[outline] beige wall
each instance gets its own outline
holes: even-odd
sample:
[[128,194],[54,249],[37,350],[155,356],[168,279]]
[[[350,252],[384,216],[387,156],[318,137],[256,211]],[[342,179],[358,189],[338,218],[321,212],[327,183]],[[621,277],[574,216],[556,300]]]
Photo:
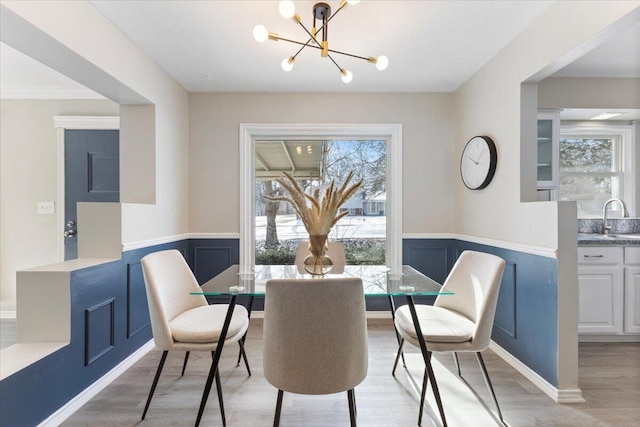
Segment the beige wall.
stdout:
[[[140,110],[133,108],[123,108],[121,112],[121,131],[126,135],[120,139],[121,156],[125,155],[127,161],[121,164],[121,194],[133,194],[122,207],[122,242],[127,246],[152,244],[172,236],[183,235],[189,231],[188,214],[189,177],[188,172],[188,93],[92,5],[83,1],[53,2],[20,2],[0,0],[4,20],[12,24],[3,29],[2,41],[27,53],[44,64],[65,74],[101,94],[124,105],[151,105],[151,113],[144,111],[145,122],[154,127],[123,129],[129,117],[127,112],[139,116]],[[7,296],[7,311],[16,301]],[[143,144],[144,149],[139,149],[139,144]]]
[[[607,33],[606,29],[638,6],[640,2],[613,2],[595,1],[580,3],[578,8],[574,2],[557,2],[459,89],[453,96],[455,131],[454,137],[455,157],[459,156],[467,140],[477,134],[491,135],[498,147],[498,168],[493,182],[486,190],[469,192],[457,179],[454,183],[455,199],[455,228],[462,234],[549,248],[557,250],[558,268],[559,339],[558,348],[559,372],[559,389],[577,389],[577,300],[575,216],[575,207],[560,207],[556,202],[536,203],[521,203],[521,168],[533,167],[534,158],[523,158],[533,164],[521,164],[521,144],[535,143],[534,127],[530,126],[526,138],[522,139],[520,117],[523,110],[528,110],[530,105],[522,110],[521,85],[535,76],[544,78],[540,70],[554,71],[577,57],[576,52],[586,53],[585,46]],[[631,25],[628,18],[618,22],[617,28]],[[568,32],[566,22],[581,22]],[[526,191],[534,191],[535,180],[526,184],[533,187]],[[637,22],[637,9],[633,18]],[[535,115],[529,115],[531,120],[535,120]]]
[[[21,51],[27,51],[43,63],[55,69],[64,68],[66,64],[57,63],[51,52],[42,52],[40,47],[45,41],[50,49],[60,48],[55,53],[67,57],[72,53],[74,62],[83,65],[64,69],[65,74],[99,93],[123,104],[151,105],[155,107],[155,129],[133,129],[131,133],[122,127],[127,121],[127,110],[135,115],[140,113],[135,109],[123,109],[121,120],[121,155],[130,156],[121,166],[121,194],[133,196],[123,198],[126,203],[122,208],[122,237],[124,245],[142,243],[188,232],[188,93],[89,2],[81,1],[53,2],[29,2],[0,0],[2,4],[20,19],[17,26],[26,35],[18,39],[7,37],[13,44],[20,43]],[[135,144],[149,145],[149,149],[137,150]],[[155,137],[155,145],[147,143],[150,137]],[[142,169],[137,174],[135,168]]]
[[403,181],[403,233],[453,233],[451,182],[458,172],[450,166],[456,163],[452,156],[452,129],[451,94],[256,94],[224,93],[208,94],[190,94],[190,231],[197,233],[240,233],[239,205],[239,123],[403,123],[402,177]]
[[58,200],[57,153],[57,131],[53,126],[53,115],[76,115],[117,116],[119,112],[118,104],[105,100],[2,100],[0,104],[0,305],[0,311],[15,310],[15,293],[16,271],[58,261],[56,226],[57,215],[38,215],[36,209],[37,201],[54,201],[57,211],[63,201]]
[[550,77],[538,82],[538,105],[540,109],[551,108],[601,108],[634,109],[640,108],[640,78],[581,78],[559,77]]

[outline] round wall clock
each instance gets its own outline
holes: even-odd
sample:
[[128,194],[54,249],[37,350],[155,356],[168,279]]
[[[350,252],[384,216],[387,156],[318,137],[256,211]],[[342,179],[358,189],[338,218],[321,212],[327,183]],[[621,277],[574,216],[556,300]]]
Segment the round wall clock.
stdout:
[[496,147],[492,139],[486,136],[475,136],[469,140],[464,149],[461,158],[460,169],[462,180],[466,187],[472,190],[478,190],[483,189],[489,185],[495,173],[497,162],[497,152]]

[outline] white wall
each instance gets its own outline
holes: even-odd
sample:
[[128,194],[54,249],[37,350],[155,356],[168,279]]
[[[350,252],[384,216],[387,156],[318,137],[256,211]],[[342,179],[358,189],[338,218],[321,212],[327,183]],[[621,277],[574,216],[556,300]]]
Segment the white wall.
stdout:
[[293,94],[199,93],[190,95],[190,228],[193,233],[240,233],[239,200],[239,123],[403,123],[403,165],[402,169],[403,189],[403,233],[453,233],[451,182],[458,172],[449,166],[455,162],[452,157],[452,137],[451,94]]
[[[586,46],[595,47],[594,40],[603,38],[607,28],[637,7],[640,2],[592,2],[557,2],[480,70],[454,94],[455,157],[459,156],[466,142],[474,135],[483,134],[491,136],[498,147],[498,168],[493,182],[486,190],[469,192],[458,179],[454,182],[455,198],[455,227],[458,232],[466,235],[487,237],[492,239],[557,249],[559,288],[559,389],[577,388],[577,292],[575,256],[575,219],[569,219],[575,208],[560,209],[557,203],[520,203],[521,168],[531,166],[520,164],[521,143],[536,142],[533,133],[531,140],[521,141],[521,84],[534,76],[545,77],[544,72],[550,73],[576,58],[576,52],[586,53]],[[628,17],[614,27],[621,27],[631,25]],[[637,9],[632,18],[637,22]],[[536,162],[533,157],[523,161]],[[536,185],[533,181],[526,185]]]
[[36,209],[37,201],[53,201],[57,210],[64,202],[57,199],[57,131],[53,126],[53,115],[80,115],[117,116],[119,112],[118,104],[104,100],[2,100],[0,106],[0,311],[15,311],[15,295],[16,271],[58,261],[56,226],[57,215],[38,215]]

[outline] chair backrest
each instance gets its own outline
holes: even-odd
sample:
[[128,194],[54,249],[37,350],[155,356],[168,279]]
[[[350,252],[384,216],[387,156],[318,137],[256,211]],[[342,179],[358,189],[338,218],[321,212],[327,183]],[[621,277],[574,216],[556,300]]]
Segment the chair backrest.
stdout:
[[[340,274],[344,272],[344,268],[346,264],[346,260],[344,244],[342,242],[328,241],[328,248],[326,254],[332,260],[333,266],[330,272],[333,274]],[[309,241],[303,241],[298,243],[296,251],[295,264],[297,266],[298,272],[302,274],[306,273],[303,264],[305,258],[311,254],[308,247]]]
[[208,304],[204,296],[193,296],[188,293],[201,290],[198,283],[182,254],[176,250],[167,250],[149,254],[141,259],[153,335],[156,346],[162,350],[170,350],[174,343],[168,323],[178,315],[190,309]]
[[472,251],[464,251],[458,259],[443,285],[443,289],[455,291],[455,296],[440,296],[436,299],[435,306],[444,308],[461,314],[473,321],[476,325],[476,329],[472,339],[472,345],[478,352],[489,346],[500,285],[505,265],[505,261],[501,258],[491,254]]
[[265,378],[278,389],[299,394],[331,394],[352,389],[366,378],[368,367],[367,333],[365,314],[365,303],[362,280],[358,278],[326,278],[322,279],[274,279],[267,281],[265,294],[263,364]]

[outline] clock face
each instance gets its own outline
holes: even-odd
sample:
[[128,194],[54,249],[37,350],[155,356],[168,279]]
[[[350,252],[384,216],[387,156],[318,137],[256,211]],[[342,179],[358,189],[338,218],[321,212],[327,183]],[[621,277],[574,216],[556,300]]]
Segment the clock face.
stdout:
[[472,190],[479,190],[488,186],[494,175],[497,162],[497,150],[491,138],[484,136],[475,136],[467,144],[462,154],[460,167],[462,179],[466,187]]

